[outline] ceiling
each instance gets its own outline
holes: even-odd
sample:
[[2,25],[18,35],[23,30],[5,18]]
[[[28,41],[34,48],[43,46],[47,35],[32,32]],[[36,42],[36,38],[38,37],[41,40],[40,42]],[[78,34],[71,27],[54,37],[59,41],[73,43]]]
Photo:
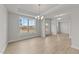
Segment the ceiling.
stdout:
[[[26,14],[35,16],[39,15],[39,5],[38,7],[39,4],[6,4],[5,6],[7,7],[8,11],[13,12],[17,12]],[[40,10],[40,14],[45,13],[51,9],[53,9],[57,7],[58,6],[60,5],[56,4],[40,4]]]

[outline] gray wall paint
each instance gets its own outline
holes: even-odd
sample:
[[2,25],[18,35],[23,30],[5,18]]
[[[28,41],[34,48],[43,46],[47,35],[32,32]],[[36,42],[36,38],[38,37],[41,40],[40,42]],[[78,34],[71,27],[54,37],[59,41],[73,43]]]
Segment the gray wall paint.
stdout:
[[[69,34],[70,39],[71,37],[71,47],[76,48],[78,48],[79,50],[79,5],[68,5],[65,7],[64,5],[63,7],[58,9],[57,12],[52,13],[51,11],[52,14],[51,14],[53,18],[53,14],[54,16],[57,15],[61,14],[66,13],[66,15],[64,15],[68,17],[66,19],[66,17],[64,19],[70,20],[63,23],[62,24],[62,29],[63,27],[62,32],[70,33]],[[67,29],[68,27],[68,30],[65,30],[65,28]],[[53,25],[52,27],[54,27]],[[60,11],[61,10],[63,11]],[[55,13],[56,13],[56,14],[55,15]],[[68,24],[69,24],[69,25],[68,26]],[[65,27],[65,26],[66,26],[67,27]],[[55,32],[55,31],[54,30],[54,32]],[[64,16],[63,16],[63,17],[64,17]]]
[[62,31],[61,26],[61,22],[58,22],[57,33],[61,33],[62,32],[61,29]]
[[69,34],[70,32],[70,19],[69,15],[66,15],[62,17],[61,16],[62,20],[60,22],[60,28],[62,33],[66,33]]
[[75,10],[71,13],[72,22],[71,29],[71,35],[72,47],[77,48],[79,49],[79,9],[77,9]]
[[3,53],[7,45],[7,11],[5,7],[3,6],[5,5],[0,5],[0,53]]
[[56,20],[52,19],[51,22],[51,30],[52,34],[56,35],[57,31],[57,29],[56,25],[57,27]]
[[8,27],[9,25],[8,29],[9,27],[8,33],[9,31],[8,36],[9,34],[8,38],[9,38],[8,42],[11,42],[25,39],[37,36],[41,35],[40,34],[40,33],[39,21],[37,21],[37,29],[36,27],[37,31],[36,33],[21,33],[19,30],[19,19],[20,15],[13,13],[10,12],[8,13],[9,17],[8,22],[9,20]]

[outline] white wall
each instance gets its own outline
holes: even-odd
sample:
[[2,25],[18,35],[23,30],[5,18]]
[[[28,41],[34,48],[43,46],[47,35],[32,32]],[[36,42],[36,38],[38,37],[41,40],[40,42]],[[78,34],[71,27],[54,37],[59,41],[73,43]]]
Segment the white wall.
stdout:
[[7,45],[7,11],[5,7],[3,6],[5,5],[0,5],[0,53],[3,53]]
[[[51,12],[52,14],[49,14],[52,15],[53,18],[55,16],[60,14],[63,14],[66,13],[66,15],[65,16],[68,16],[68,18],[65,17],[64,19],[66,19],[71,21],[66,22],[62,24],[62,27],[63,29],[62,29],[62,32],[66,32],[66,33],[69,33],[69,36],[71,38],[71,47],[73,47],[73,48],[78,48],[79,49],[79,5],[67,5],[67,6],[63,6],[62,8],[59,8],[58,10],[56,10],[56,12],[54,11],[54,12]],[[54,25],[52,27],[54,27]],[[68,25],[68,24],[70,24]],[[67,29],[67,28],[69,28]],[[69,23],[68,23],[69,22]],[[66,27],[65,27],[66,26]],[[54,30],[54,29],[53,30]]]
[[56,35],[57,33],[57,29],[56,20],[52,19],[51,22],[51,30],[52,34]]
[[41,35],[40,34],[39,29],[40,31],[39,22],[37,20],[37,29],[36,27],[37,31],[36,33],[21,33],[19,30],[19,19],[20,15],[18,14],[13,13],[9,12],[8,14],[9,16],[9,20],[7,21],[9,21],[8,25],[9,27],[9,31],[8,29],[9,34],[7,35],[9,35],[9,39],[8,42],[11,42],[25,39],[37,36]]
[[66,15],[62,17],[61,26],[60,24],[61,30],[62,33],[66,33],[69,34],[70,32],[70,22],[71,24],[70,20],[71,20],[69,16],[70,15]]
[[78,9],[74,10],[71,14],[72,21],[71,30],[71,35],[72,47],[75,48],[79,49],[79,11],[79,7],[77,7]]
[[[53,18],[51,22],[51,28],[52,34],[57,34],[58,28],[58,22],[60,22],[60,29],[62,33],[66,33],[69,34],[70,32],[70,19],[69,15],[65,15],[65,16]],[[57,20],[57,18],[61,18],[61,20]]]

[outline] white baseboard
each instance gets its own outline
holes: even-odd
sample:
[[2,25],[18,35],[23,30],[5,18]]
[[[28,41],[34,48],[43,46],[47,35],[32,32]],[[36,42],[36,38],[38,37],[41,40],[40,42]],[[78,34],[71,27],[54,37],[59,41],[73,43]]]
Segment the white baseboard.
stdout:
[[74,48],[79,50],[79,47],[74,45],[71,45],[71,48]]
[[8,41],[8,43],[10,43],[23,40],[28,39],[35,37],[41,36],[39,35],[35,35],[33,36],[28,37],[24,37],[14,40]]
[[0,49],[0,54],[4,54],[5,51],[7,47],[8,43],[7,43],[1,51]]

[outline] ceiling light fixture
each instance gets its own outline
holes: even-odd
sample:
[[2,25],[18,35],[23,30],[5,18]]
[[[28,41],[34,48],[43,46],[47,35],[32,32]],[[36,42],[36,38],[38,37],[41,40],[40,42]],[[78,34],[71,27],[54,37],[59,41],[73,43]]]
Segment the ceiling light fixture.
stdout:
[[38,4],[39,9],[38,13],[39,11],[39,15],[35,17],[35,19],[42,20],[43,20],[44,16],[40,16],[40,4]]

